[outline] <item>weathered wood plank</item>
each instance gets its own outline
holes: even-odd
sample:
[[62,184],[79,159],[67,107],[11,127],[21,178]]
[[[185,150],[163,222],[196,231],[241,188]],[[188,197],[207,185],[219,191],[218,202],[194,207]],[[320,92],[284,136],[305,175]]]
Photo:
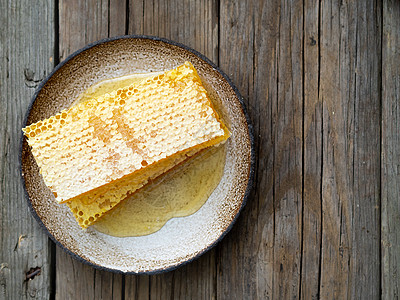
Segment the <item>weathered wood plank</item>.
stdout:
[[69,55],[87,44],[108,36],[109,30],[109,11],[108,0],[97,1],[93,0],[87,1],[59,0],[59,45],[60,61],[64,60]]
[[389,1],[384,1],[383,8],[383,38],[382,61],[382,167],[381,187],[382,193],[382,297],[384,299],[398,299],[400,295],[400,223],[399,219],[400,211],[399,203],[400,199],[400,64],[400,2],[387,0]]
[[126,276],[125,283],[125,293],[124,295],[125,299],[139,300],[150,299],[150,276],[146,275],[143,275],[139,276]]
[[124,291],[123,290],[123,286],[122,282],[124,277],[122,275],[109,272],[100,271],[96,270],[95,273],[95,282],[94,299],[102,299],[106,300],[111,299],[122,299]]
[[[218,2],[209,0],[195,1],[138,1],[134,0],[129,2],[129,34],[141,34],[158,36],[170,39],[187,45],[202,53],[218,64]],[[126,276],[125,285],[125,299],[165,299],[169,298],[178,299],[215,299],[216,271],[215,251],[213,250],[194,262],[176,270],[168,273],[150,276]]]
[[[256,267],[257,257],[256,249],[265,245],[256,245],[255,228],[257,217],[257,204],[250,198],[236,224],[218,247],[217,266],[217,299],[257,299],[256,281],[257,271]],[[220,1],[220,29],[219,61],[220,67],[233,81],[244,98],[247,105],[252,119],[258,119],[256,112],[257,108],[252,106],[258,104],[252,101],[253,94],[254,38],[254,28],[252,20],[255,8],[253,1]]]
[[[253,208],[255,216],[248,220],[248,227],[255,226],[254,246],[247,249],[253,251],[256,261],[254,268],[256,279],[257,298],[270,299],[274,298],[274,286],[275,262],[274,258],[275,232],[274,175],[274,163],[275,153],[274,149],[275,137],[273,133],[276,117],[273,113],[273,105],[275,105],[278,91],[277,80],[278,68],[279,34],[280,5],[271,1],[260,1],[255,8],[254,24],[255,28],[254,43],[254,95],[248,105],[250,114],[253,119],[256,149],[258,156],[258,165],[256,169],[255,186],[255,197],[248,200],[257,201]],[[230,288],[227,284],[225,289]],[[244,279],[248,275],[244,274]]]
[[129,6],[129,34],[141,34],[157,36],[167,38],[184,44],[196,50],[205,55],[211,60],[218,64],[218,2],[214,0],[188,1],[190,0],[181,1],[176,0],[170,1],[153,1],[131,0]]
[[91,266],[84,265],[65,253],[61,249],[57,249],[56,262],[56,290],[55,299],[94,299],[95,289],[95,271]]
[[380,295],[380,186],[380,142],[381,138],[380,129],[381,115],[380,111],[381,99],[381,22],[382,7],[381,1],[362,1],[357,3],[357,25],[356,64],[354,120],[354,139],[353,188],[354,192],[352,202],[353,207],[352,252],[352,265],[351,298],[378,299]]
[[[104,38],[112,36],[125,34],[126,26],[126,1],[122,0],[102,1],[84,1],[62,0],[59,3],[59,44],[60,62],[68,56],[68,55],[89,43]],[[61,249],[57,247],[56,262],[56,299],[121,299],[123,293],[122,288],[123,275],[113,274],[107,272],[96,270],[77,261],[72,258]]]
[[215,249],[211,251],[195,261],[174,271],[162,274],[149,276],[145,275],[135,276],[126,276],[125,287],[125,299],[157,299],[161,300],[166,299],[216,299],[215,282],[216,284]]
[[320,38],[320,100],[323,104],[322,169],[322,249],[320,291],[320,298],[375,298],[379,296],[379,271],[380,267],[379,254],[379,180],[380,176],[379,163],[379,149],[380,133],[378,125],[380,121],[379,103],[380,99],[380,29],[380,4],[372,1],[361,2],[345,1],[325,1],[321,3]]
[[[166,274],[167,284],[171,281],[172,290],[171,299],[201,299],[205,300],[212,299],[216,299],[216,260],[215,249],[211,250],[211,251],[195,261],[177,270],[171,275]],[[165,285],[163,278],[155,278],[152,282],[152,288],[151,292],[152,299],[166,299],[167,295],[164,294],[164,289],[163,285]],[[156,285],[156,289],[153,289],[153,285]],[[154,293],[157,297],[153,298]],[[154,292],[157,290],[156,294]]]
[[122,299],[122,276],[117,274],[96,270],[90,266],[84,265],[60,250],[61,251],[57,251],[56,263],[56,299]]
[[304,113],[303,142],[304,152],[303,185],[303,232],[301,282],[301,292],[300,297],[303,299],[318,299],[319,288],[321,248],[321,219],[322,215],[321,206],[321,193],[322,143],[322,102],[319,96],[319,20],[319,1],[315,0],[306,0],[304,4],[304,38],[303,42],[304,56],[303,60],[304,64]]
[[281,5],[279,27],[280,27],[277,83],[277,96],[274,100],[272,113],[276,123],[273,128],[274,140],[274,193],[275,223],[274,262],[275,266],[274,287],[274,296],[278,299],[294,299],[299,297],[300,280],[302,213],[302,149],[303,135],[302,131],[303,115],[303,77],[302,55],[303,35],[303,8],[301,3],[297,1],[284,1]]
[[130,0],[129,2],[128,11],[129,13],[127,22],[128,34],[143,34],[144,30],[144,0]]
[[127,1],[121,0],[109,0],[109,4],[108,11],[109,15],[108,26],[108,37],[118,36],[123,35],[127,33],[127,24],[126,19],[127,13],[126,8]]
[[[331,299],[335,298],[342,299],[349,297],[350,256],[352,236],[351,229],[352,216],[351,193],[352,173],[354,134],[353,122],[354,116],[354,99],[349,97],[354,96],[354,54],[350,56],[349,48],[355,49],[355,44],[354,22],[341,25],[340,21],[349,21],[347,2],[343,8],[342,14],[339,13],[340,8],[338,3],[322,2],[321,7],[320,52],[320,91],[319,95],[323,104],[323,132],[322,141],[323,145],[322,178],[322,248],[320,290],[320,296]],[[349,47],[345,46],[339,42],[345,40]]]
[[288,1],[266,3],[262,1],[252,4],[234,4],[223,0],[221,8],[221,35],[220,62],[222,67],[233,79],[248,102],[249,112],[255,127],[256,147],[259,151],[255,199],[250,199],[244,212],[226,243],[220,247],[221,253],[220,264],[223,272],[218,279],[218,296],[229,298],[274,298],[281,299],[298,297],[300,285],[301,213],[302,209],[302,73],[302,43],[303,9],[301,4]]
[[[46,235],[29,212],[22,184],[18,157],[24,117],[35,89],[40,82],[53,68],[54,38],[54,1],[43,1],[31,3],[30,1],[0,1],[0,24],[1,28],[0,39],[0,183],[0,299],[47,299],[51,295],[50,244]],[[31,269],[41,272],[29,280],[25,278]]]

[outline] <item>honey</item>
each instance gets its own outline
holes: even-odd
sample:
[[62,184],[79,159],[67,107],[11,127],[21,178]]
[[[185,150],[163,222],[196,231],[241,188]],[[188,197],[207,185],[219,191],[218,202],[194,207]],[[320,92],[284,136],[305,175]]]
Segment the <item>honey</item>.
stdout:
[[[169,219],[176,217],[184,217],[192,214],[201,208],[218,185],[222,177],[225,163],[225,144],[203,150],[196,156],[177,166],[172,170],[160,176],[125,200],[98,220],[92,227],[98,231],[113,236],[122,237],[148,235],[161,229]],[[91,86],[80,95],[74,104],[85,101],[90,98],[97,97],[139,81],[160,73],[143,73],[139,74],[133,74],[121,77],[104,80]]]
[[93,98],[101,96],[112,91],[117,90],[138,82],[148,77],[159,75],[164,72],[152,72],[150,73],[137,73],[115,78],[107,79],[94,84],[91,86],[78,96],[73,105],[80,103]]
[[219,183],[223,174],[225,159],[225,145],[220,145],[202,151],[201,153],[176,167],[171,171],[159,177],[151,183],[147,185],[125,200],[97,221],[92,227],[103,233],[119,237],[138,236],[151,234],[159,230],[170,218],[187,216],[196,212],[207,200]]

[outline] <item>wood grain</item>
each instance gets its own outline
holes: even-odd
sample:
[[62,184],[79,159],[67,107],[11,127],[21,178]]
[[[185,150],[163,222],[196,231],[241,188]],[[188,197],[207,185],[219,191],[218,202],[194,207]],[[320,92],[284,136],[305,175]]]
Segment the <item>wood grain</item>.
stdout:
[[303,107],[302,86],[303,82],[302,51],[303,37],[302,33],[303,19],[303,8],[300,2],[296,1],[281,4],[279,25],[280,29],[278,59],[277,94],[272,107],[272,113],[276,123],[273,128],[274,140],[274,192],[275,226],[274,259],[275,266],[274,289],[274,296],[279,299],[294,299],[299,297],[300,279],[302,212],[302,127]]
[[400,196],[400,67],[399,63],[400,59],[400,3],[397,1],[384,1],[383,12],[382,77],[382,161],[381,167],[382,211],[382,222],[381,226],[382,230],[382,299],[398,299],[400,295],[400,222],[399,218],[400,212],[399,202]]
[[134,0],[129,1],[129,15],[128,34],[140,34],[157,36],[173,40],[184,44],[196,50],[205,55],[214,62],[218,64],[218,1],[214,0],[206,0],[194,1],[186,0],[182,1],[176,0],[168,1],[156,0],[152,1]]
[[[42,1],[38,2],[22,1],[12,2],[0,1],[1,13],[0,22],[1,26],[0,41],[0,152],[0,201],[1,205],[0,222],[0,299],[45,299],[50,297],[51,289],[50,244],[47,237],[29,211],[22,183],[18,156],[21,139],[24,117],[35,89],[41,81],[53,69],[54,37],[54,1]],[[27,280],[26,275],[32,270],[40,270],[39,274]]]
[[[249,199],[236,224],[218,247],[217,272],[217,299],[257,299],[257,266],[257,254],[255,250],[260,246],[256,244],[257,240],[256,234],[257,212],[257,204]],[[248,105],[250,115],[253,120],[258,116],[254,113],[257,109],[251,100],[253,95],[253,73],[254,59],[253,55],[254,47],[254,28],[252,20],[255,9],[253,1],[220,1],[220,42],[219,61],[221,69],[231,78]],[[256,131],[256,136],[260,133]]]
[[321,3],[320,52],[320,74],[319,99],[323,103],[322,170],[322,248],[320,294],[320,298],[375,298],[379,296],[379,224],[380,220],[379,211],[379,150],[380,131],[377,125],[380,121],[379,105],[380,89],[380,61],[380,5],[371,1],[359,2],[327,1]]
[[381,102],[381,24],[382,6],[380,1],[357,2],[356,13],[356,50],[354,54],[355,58],[355,96],[345,95],[350,99],[354,96],[354,137],[353,170],[352,203],[353,209],[352,224],[352,243],[351,298],[358,298],[377,299],[380,295],[380,196],[380,145],[381,135],[380,128],[376,125],[381,123],[381,114],[380,110]]
[[121,0],[109,0],[108,5],[108,23],[107,21],[108,27],[108,37],[112,37],[127,34],[127,23],[126,19],[127,13],[126,8],[127,1]]
[[103,271],[96,270],[92,267],[81,263],[59,249],[57,252],[56,279],[56,290],[55,299],[105,299],[121,299],[123,293],[122,286],[123,277],[121,275]]
[[[301,3],[291,2],[273,3],[256,2],[247,6],[241,2],[240,6],[224,0],[221,7],[221,48],[220,59],[221,65],[233,79],[242,94],[248,101],[249,112],[255,126],[256,146],[258,153],[258,166],[256,178],[256,191],[255,200],[251,198],[237,225],[225,243],[220,246],[221,258],[219,262],[223,269],[217,292],[223,298],[258,298],[262,297],[282,299],[299,297],[300,286],[302,190],[302,109],[303,105],[302,86],[303,82],[302,47],[303,8]],[[247,11],[250,15],[243,15],[242,11]]]
[[[284,0],[281,4],[258,6],[251,18],[252,10],[243,3],[241,7],[230,2],[222,2],[221,17],[226,19],[221,26],[220,61],[224,67],[225,50],[230,53],[228,71],[243,94],[249,98],[249,109],[255,124],[256,137],[272,141],[269,149],[258,144],[259,164],[257,180],[256,204],[244,212],[242,218],[248,218],[250,224],[254,214],[260,223],[260,208],[266,200],[260,202],[259,190],[265,189],[264,198],[269,192],[260,182],[264,176],[272,176],[272,225],[258,223],[258,227],[245,231],[246,221],[237,226],[244,229],[237,236],[246,236],[244,244],[230,245],[225,260],[230,262],[223,271],[228,279],[217,292],[226,295],[252,297],[255,290],[273,298],[297,298],[302,287],[304,298],[314,297],[335,298],[366,296],[376,298],[379,294],[379,213],[377,207],[379,200],[379,128],[373,124],[379,124],[380,14],[380,5],[371,1],[357,5],[352,2],[322,2],[320,8],[317,2],[307,2],[304,6]],[[263,261],[240,269],[240,276],[234,266],[246,257],[253,258],[258,254],[252,240],[263,225],[273,233],[272,251],[264,251]],[[255,32],[255,65],[251,67],[251,59],[246,59],[247,47],[252,41],[252,26],[256,27],[267,22],[260,36]],[[273,272],[273,278],[262,282],[254,289],[255,276],[260,265],[264,271]],[[272,112],[268,114],[261,106],[267,93]],[[253,100],[251,92],[246,94],[246,86],[253,85],[254,91],[262,93]],[[273,162],[269,170],[270,174],[265,175],[266,164],[260,169],[260,164],[272,158]],[[269,45],[258,53],[259,40],[269,40]],[[267,245],[272,242],[266,233],[258,243]],[[247,290],[233,283],[241,281],[254,288]],[[232,248],[240,250],[241,256],[233,254]],[[252,76],[252,68],[263,77]],[[248,11],[250,16],[241,16],[240,11]],[[263,125],[265,119],[270,119],[271,126]],[[303,195],[305,211],[302,216],[302,199]],[[276,79],[265,82],[268,75]],[[266,60],[270,66],[259,65]],[[238,30],[235,26],[236,22],[242,25]],[[304,93],[304,116],[302,111]],[[270,180],[264,182],[268,188]],[[264,280],[271,275],[264,274]],[[274,20],[271,12],[277,16]]]
[[[288,298],[313,299],[396,299],[400,297],[400,207],[400,126],[400,3],[393,0],[376,1],[322,0],[239,1],[217,0],[181,1],[145,0],[48,0],[37,2],[0,0],[0,150],[0,299],[284,299]],[[18,153],[23,118],[35,88],[57,63],[87,44],[102,38],[124,34],[156,35],[186,44],[210,58],[232,79],[244,97],[254,128],[257,158],[255,186],[241,215],[231,231],[218,246],[195,261],[174,271],[158,275],[125,276],[96,270],[75,260],[59,248],[55,249],[28,211],[19,174]],[[40,266],[40,274],[26,281],[26,273]]]
[[322,168],[322,103],[319,93],[320,66],[319,62],[320,40],[319,36],[320,30],[320,8],[319,1],[313,0],[307,0],[304,4],[304,35],[303,39],[304,89],[303,152],[303,157],[304,161],[303,170],[303,211],[302,222],[303,226],[302,235],[302,252],[300,297],[303,299],[319,299],[319,294],[321,254],[322,206],[321,186],[322,182],[321,174]]
[[[348,3],[345,3],[344,11],[340,14],[340,8],[337,2],[331,3],[326,1],[321,3],[320,52],[320,91],[319,96],[323,105],[322,121],[323,125],[322,148],[322,238],[320,297],[332,299],[337,298],[344,299],[349,297],[351,249],[352,236],[351,231],[352,217],[351,193],[352,173],[354,134],[353,122],[354,118],[354,56],[350,55],[349,51],[355,51],[355,40],[354,23],[346,24],[342,27],[340,21],[349,21],[348,8]],[[345,47],[340,41],[348,42],[350,47]],[[341,18],[345,12],[347,15]]]
[[[253,119],[254,129],[256,140],[256,151],[258,155],[258,162],[255,180],[256,184],[254,190],[255,194],[254,198],[250,197],[248,205],[254,201],[253,212],[246,226],[254,231],[254,245],[248,249],[254,252],[254,262],[251,268],[255,269],[249,274],[244,274],[245,278],[249,276],[255,276],[256,287],[255,291],[258,298],[271,299],[275,296],[274,284],[275,270],[276,270],[274,257],[275,249],[275,189],[274,170],[275,153],[274,149],[275,139],[274,129],[276,121],[276,117],[273,112],[273,107],[276,103],[278,88],[277,82],[278,66],[280,5],[275,2],[265,2],[259,1],[254,7],[254,60],[253,64],[254,74],[254,99],[249,100],[249,112]],[[225,282],[225,289],[229,288],[230,282]],[[253,228],[255,223],[257,227]]]
[[108,0],[103,0],[99,1],[93,0],[85,1],[59,0],[59,47],[60,61],[64,60],[68,55],[90,43],[100,39],[108,37],[109,29],[109,11]]
[[147,275],[131,276],[126,276],[125,283],[125,299],[157,299],[161,300],[166,299],[216,299],[215,290],[216,280],[215,263],[215,250],[211,250],[199,259],[185,266],[181,267],[174,271],[163,274],[146,276]]
[[[73,52],[81,48],[87,44],[111,36],[125,34],[126,26],[126,1],[122,0],[98,1],[93,0],[86,1],[61,0],[59,3],[59,51],[60,55],[59,60],[61,61]],[[121,299],[123,292],[123,276],[119,274],[113,274],[103,271],[96,270],[77,261],[72,258],[61,249],[57,247],[56,262],[56,299]]]

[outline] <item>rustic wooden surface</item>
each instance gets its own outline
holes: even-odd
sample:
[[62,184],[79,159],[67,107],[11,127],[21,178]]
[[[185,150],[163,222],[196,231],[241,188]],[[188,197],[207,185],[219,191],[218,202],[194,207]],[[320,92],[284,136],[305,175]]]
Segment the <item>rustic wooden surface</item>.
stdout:
[[[6,3],[1,0],[0,5],[0,92],[0,201],[1,205],[0,222],[0,299],[45,299],[49,297],[53,279],[52,268],[51,249],[52,245],[30,213],[26,202],[21,180],[18,156],[20,144],[21,130],[25,114],[35,89],[39,83],[54,68],[54,35],[55,25],[53,16],[55,7],[53,1],[36,1],[32,3],[26,0]],[[32,280],[26,280],[27,273],[40,267],[40,275],[34,276]]]
[[381,135],[381,218],[381,252],[382,278],[381,285],[383,298],[388,299],[398,299],[400,295],[400,185],[400,63],[400,3],[396,1],[389,1],[384,3],[383,8],[382,59],[382,103],[381,114],[382,118]]
[[[311,299],[396,299],[400,297],[400,3],[394,0],[376,1],[325,0],[281,1],[190,1],[88,0],[0,1],[0,159],[0,246],[0,299]],[[36,86],[56,65],[74,51],[98,39],[125,34],[141,34],[161,36],[186,44],[209,57],[232,79],[245,99],[254,128],[257,155],[255,185],[247,204],[234,227],[221,243],[197,260],[174,271],[154,276],[127,276],[100,271],[77,262],[50,241],[29,213],[19,174],[18,153],[23,118]]]

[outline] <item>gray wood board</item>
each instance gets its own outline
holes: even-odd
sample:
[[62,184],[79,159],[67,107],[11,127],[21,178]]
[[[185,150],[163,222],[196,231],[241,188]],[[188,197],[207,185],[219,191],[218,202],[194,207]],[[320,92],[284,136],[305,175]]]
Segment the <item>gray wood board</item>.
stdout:
[[383,10],[382,73],[382,153],[381,177],[382,201],[381,207],[382,215],[382,274],[382,298],[387,299],[398,299],[400,295],[400,208],[399,204],[400,202],[400,3],[397,1],[384,1]]
[[320,296],[324,298],[377,298],[380,293],[380,261],[379,257],[380,245],[379,181],[380,175],[380,131],[378,126],[380,119],[380,77],[381,9],[380,4],[370,1],[350,3],[322,3],[321,9],[320,48],[320,97],[323,107],[322,123],[323,127],[322,146],[322,246]]
[[[28,210],[27,200],[23,188],[18,157],[24,118],[32,96],[37,86],[52,69],[54,60],[54,1],[48,1],[32,2],[26,1],[7,2],[2,0],[0,4],[0,60],[0,180],[1,191],[0,196],[1,209],[0,218],[0,299],[45,299],[50,297],[51,289],[51,245],[46,235]],[[30,271],[36,271],[37,276],[27,277]]]

